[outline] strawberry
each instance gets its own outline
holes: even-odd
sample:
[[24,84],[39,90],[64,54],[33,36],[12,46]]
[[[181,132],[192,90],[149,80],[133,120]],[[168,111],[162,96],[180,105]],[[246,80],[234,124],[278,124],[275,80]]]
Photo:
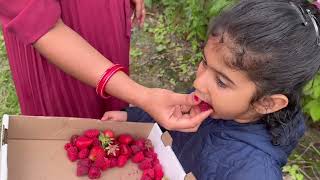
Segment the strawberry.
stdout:
[[77,144],[76,143],[76,141],[79,136],[77,135],[72,135],[70,139],[70,143],[73,145]]
[[100,132],[99,130],[95,129],[89,129],[85,131],[84,134],[86,137],[90,138],[94,138],[99,136]]
[[143,172],[143,176],[148,176],[152,178],[152,180],[155,176],[154,169],[145,169]]
[[89,138],[82,136],[81,136],[76,139],[76,143],[75,143],[78,148],[80,149],[84,149],[88,147],[92,144],[93,140]]
[[99,137],[99,141],[100,141],[102,146],[104,149],[108,147],[109,145],[113,143],[114,138],[112,136],[112,138],[108,136],[103,134],[104,133],[100,133]]
[[89,167],[85,166],[78,166],[77,168],[76,175],[78,176],[82,176],[87,175],[89,171]]
[[107,157],[118,157],[120,155],[120,151],[119,146],[118,144],[111,144],[106,148],[107,152]]
[[97,157],[101,156],[103,157],[105,156],[105,152],[103,148],[100,146],[94,146],[91,150],[89,154],[89,159],[92,159],[90,160],[95,161]]
[[106,170],[110,164],[107,164],[106,158],[103,156],[98,156],[95,161],[94,160],[93,166],[100,168],[102,170]]
[[77,166],[84,166],[91,167],[92,163],[92,161],[88,158],[84,158],[86,159],[81,159],[77,162]]
[[67,155],[70,161],[72,161],[72,162],[78,159],[78,151],[76,147],[72,146],[73,147],[69,147],[67,150]]
[[133,141],[133,137],[131,135],[127,134],[122,134],[118,136],[118,141],[122,144],[124,144],[128,145]]
[[115,135],[113,131],[106,129],[108,130],[104,130],[103,133],[104,135],[109,137],[110,138],[114,138],[115,136]]
[[124,155],[120,155],[117,160],[117,165],[118,167],[122,167],[127,163],[128,157]]
[[133,161],[131,162],[138,163],[144,160],[144,157],[143,152],[139,151],[141,152],[139,152],[133,156],[131,160]]
[[69,149],[71,146],[74,146],[70,143],[66,143],[64,147],[65,150]]
[[88,177],[91,179],[96,179],[100,178],[101,174],[101,172],[99,168],[94,166],[93,166],[91,167],[90,168],[88,173]]
[[79,151],[78,156],[80,159],[84,159],[88,157],[89,153],[89,149],[83,149]]
[[152,168],[152,159],[147,159],[143,160],[142,162],[140,162],[138,166],[140,170],[144,170]]
[[125,155],[129,157],[131,156],[132,152],[131,148],[129,148],[129,146],[124,144],[120,144],[120,148],[119,146],[121,155]]
[[154,167],[154,173],[156,178],[160,178],[161,179],[162,178],[164,174],[162,168],[160,164],[156,164]]
[[207,103],[203,101],[200,101],[202,102],[198,105],[202,113],[203,112],[208,110],[213,108],[212,107],[212,106]]
[[111,158],[113,157],[109,158],[110,162],[110,168],[116,167],[118,163],[116,158]]
[[133,154],[135,154],[143,149],[136,145],[131,145],[130,147],[132,151]]

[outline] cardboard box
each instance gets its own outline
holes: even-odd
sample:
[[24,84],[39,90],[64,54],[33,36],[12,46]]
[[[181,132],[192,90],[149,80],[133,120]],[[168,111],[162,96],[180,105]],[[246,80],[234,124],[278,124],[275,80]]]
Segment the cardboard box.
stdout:
[[[148,137],[152,142],[157,153],[165,174],[166,178],[172,180],[195,179],[192,174],[186,174],[171,148],[172,140],[168,132],[162,133],[158,125],[153,123],[112,122],[103,122],[92,119],[54,117],[13,116],[4,115],[2,120],[1,143],[1,180],[75,180],[88,179],[88,177],[76,177],[76,163],[69,161],[64,150],[64,144],[69,141],[70,137],[74,134],[82,134],[85,129],[96,128],[101,130],[106,129],[112,129],[116,134],[125,133],[129,133],[136,137]],[[142,173],[134,163],[128,161],[124,168],[113,168],[103,172],[100,179],[123,180],[140,179]]]

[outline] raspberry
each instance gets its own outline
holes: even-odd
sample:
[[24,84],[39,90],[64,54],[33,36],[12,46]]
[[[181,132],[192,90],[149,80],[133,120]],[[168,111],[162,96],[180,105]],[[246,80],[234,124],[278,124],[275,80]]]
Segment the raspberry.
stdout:
[[131,162],[138,163],[144,160],[144,157],[143,152],[139,151],[141,152],[139,152],[133,156],[131,160],[133,161]]
[[101,172],[99,168],[97,167],[92,166],[89,170],[88,175],[89,178],[92,179],[96,179],[100,178],[101,174]]
[[140,162],[138,166],[140,170],[145,170],[151,168],[152,168],[152,162],[151,164],[152,160],[148,159],[143,160],[141,163]]
[[67,155],[70,161],[72,161],[72,162],[78,159],[78,151],[76,147],[73,146],[67,149]]
[[152,178],[156,177],[155,176],[154,169],[147,169],[143,171],[143,176],[148,176]]
[[72,144],[70,143],[66,143],[64,147],[65,150],[69,149],[71,146],[72,148]]
[[77,163],[77,166],[82,166],[91,167],[92,163],[92,161],[88,158],[84,159],[80,159]]
[[78,166],[77,169],[76,175],[78,176],[82,176],[87,175],[89,171],[89,167],[85,166]]
[[81,159],[83,159],[87,158],[89,154],[89,150],[87,149],[83,149],[79,151],[81,152],[78,153],[78,157]]
[[128,157],[124,155],[120,155],[118,158],[117,162],[117,166],[120,167],[122,167],[127,163]]

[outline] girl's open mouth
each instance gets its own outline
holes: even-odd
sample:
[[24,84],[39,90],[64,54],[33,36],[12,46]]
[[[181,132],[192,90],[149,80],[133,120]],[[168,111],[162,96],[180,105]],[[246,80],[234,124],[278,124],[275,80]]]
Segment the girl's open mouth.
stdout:
[[198,105],[201,111],[202,112],[206,111],[210,109],[213,109],[213,107],[209,104],[203,101],[201,101],[199,105]]

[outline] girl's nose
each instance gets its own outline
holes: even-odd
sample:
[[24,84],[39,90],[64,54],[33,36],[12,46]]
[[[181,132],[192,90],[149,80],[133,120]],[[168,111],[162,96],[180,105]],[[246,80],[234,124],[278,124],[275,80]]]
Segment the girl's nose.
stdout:
[[193,83],[194,88],[203,93],[207,93],[207,77],[206,79],[207,74],[206,71],[201,71],[203,72],[198,72],[196,78]]

